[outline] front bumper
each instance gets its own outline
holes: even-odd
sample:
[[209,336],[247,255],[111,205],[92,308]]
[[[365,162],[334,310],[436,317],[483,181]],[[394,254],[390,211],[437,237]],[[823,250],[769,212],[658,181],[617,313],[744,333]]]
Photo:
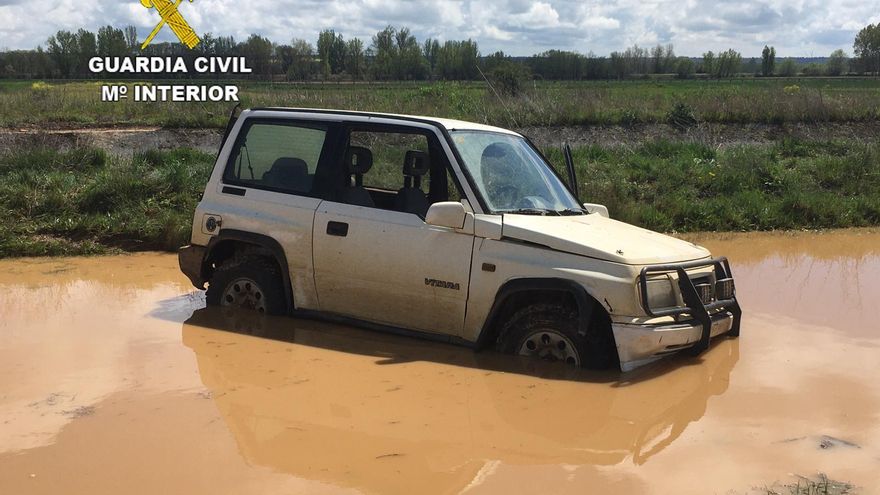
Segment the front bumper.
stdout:
[[[687,348],[695,355],[707,350],[712,337],[726,333],[737,337],[740,332],[741,310],[736,296],[733,278],[728,261],[724,256],[705,260],[643,267],[638,279],[639,290],[643,309],[651,317],[674,317],[674,322],[650,323],[619,322],[612,325],[622,371],[627,371],[668,354]],[[673,307],[652,308],[647,297],[647,279],[652,275],[669,273],[677,275],[682,304]],[[691,269],[708,269],[711,267],[710,283],[701,283],[699,291],[687,271]]]
[[[612,323],[612,330],[617,347],[621,370],[625,372],[657,360],[665,356],[700,344],[703,334],[703,324],[697,321],[678,323],[648,324]],[[733,313],[726,311],[710,316],[710,337],[715,337],[729,332],[733,327],[735,318]]]

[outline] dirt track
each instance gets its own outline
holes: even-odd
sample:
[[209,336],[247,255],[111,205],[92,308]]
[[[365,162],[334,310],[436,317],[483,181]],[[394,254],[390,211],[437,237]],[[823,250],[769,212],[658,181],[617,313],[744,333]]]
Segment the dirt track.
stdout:
[[186,283],[172,255],[150,253],[112,257],[0,260],[0,493],[555,493],[767,493],[760,488],[821,472],[863,486],[863,493],[878,493],[880,447],[879,328],[872,312],[880,295],[880,234],[858,231],[821,234],[765,234],[702,239],[714,253],[730,255],[745,316],[740,340],[721,339],[699,359],[676,357],[629,374],[589,372],[319,322],[285,318],[262,320],[203,307],[203,296]]
[[[646,124],[626,127],[608,126],[527,127],[519,130],[541,146],[556,146],[568,141],[571,145],[633,146],[652,140],[693,141],[715,147],[769,144],[787,136],[807,140],[843,140],[874,141],[880,134],[880,123],[855,123],[839,124],[826,123],[814,125],[802,124],[780,126],[759,124],[727,125],[704,124],[683,132],[667,125]],[[182,147],[196,148],[209,153],[216,153],[223,130],[211,129],[166,129],[154,127],[114,127],[106,128],[0,129],[0,149],[43,147],[66,149],[78,146],[96,146],[114,154],[126,154],[136,151]]]
[[79,147],[95,147],[103,149],[112,154],[130,154],[134,152],[182,147],[194,148],[210,153],[216,153],[222,134],[222,130],[208,129],[165,129],[154,127],[115,127],[110,128],[54,129],[49,130],[35,129],[0,129],[0,150],[21,148],[26,149],[41,147],[64,150]]

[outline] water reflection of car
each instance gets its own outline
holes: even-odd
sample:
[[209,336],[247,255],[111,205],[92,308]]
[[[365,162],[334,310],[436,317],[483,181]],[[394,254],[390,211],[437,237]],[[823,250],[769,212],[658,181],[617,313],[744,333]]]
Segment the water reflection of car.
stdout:
[[567,183],[527,138],[511,130],[449,119],[327,110],[270,108],[246,110],[230,120],[213,171],[195,213],[190,245],[180,249],[180,267],[196,287],[205,289],[208,305],[243,307],[269,314],[311,314],[395,332],[568,363],[577,367],[632,369],[683,349],[696,355],[708,349],[711,337],[739,335],[739,307],[728,262],[691,243],[611,219],[606,206],[579,202],[572,154],[566,153]]
[[[626,462],[641,464],[674,442],[690,424],[704,416],[709,398],[725,391],[738,354],[738,341],[719,341],[700,365],[682,366],[677,363],[659,363],[633,373],[622,383],[620,375],[571,369],[528,360],[506,358],[494,353],[473,353],[461,348],[402,338],[307,320],[282,318],[262,319],[210,307],[196,312],[183,326],[183,342],[195,352],[201,378],[248,462],[306,478],[382,493],[399,491],[409,483],[435,483],[439,491],[460,490],[472,480],[488,460],[517,464],[611,465]],[[387,367],[407,366],[396,372]]]

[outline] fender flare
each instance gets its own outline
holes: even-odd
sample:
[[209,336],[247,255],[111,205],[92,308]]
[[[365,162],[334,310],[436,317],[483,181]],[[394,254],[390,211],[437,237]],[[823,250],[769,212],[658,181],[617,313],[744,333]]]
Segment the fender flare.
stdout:
[[226,241],[232,241],[241,242],[257,246],[266,249],[273,256],[281,271],[288,315],[294,309],[290,274],[285,252],[280,243],[275,239],[269,236],[235,229],[222,229],[219,233],[211,238],[206,247],[206,251],[203,264],[203,274],[205,269],[209,268],[208,262],[211,258],[213,252],[216,247]]
[[492,330],[506,301],[514,294],[528,291],[563,292],[571,294],[574,298],[578,308],[578,330],[579,334],[585,334],[592,318],[595,302],[583,286],[571,280],[559,278],[518,278],[506,282],[497,290],[494,302],[484,322],[474,347],[479,350],[491,344],[492,340],[498,336]]

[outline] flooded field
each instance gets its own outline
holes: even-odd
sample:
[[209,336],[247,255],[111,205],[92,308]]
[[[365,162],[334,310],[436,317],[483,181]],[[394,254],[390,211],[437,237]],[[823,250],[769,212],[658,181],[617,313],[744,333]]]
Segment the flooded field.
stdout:
[[63,493],[655,493],[660,494],[767,493],[766,487],[797,482],[797,475],[816,477],[819,472],[861,487],[859,493],[880,493],[880,325],[875,316],[880,296],[880,232],[848,231],[820,234],[751,234],[699,239],[715,253],[730,256],[744,313],[741,339],[717,341],[701,358],[675,357],[629,374],[583,371],[320,322],[286,318],[264,320],[204,308],[204,298],[179,274],[175,255],[149,254],[89,258],[0,260],[0,494]]

